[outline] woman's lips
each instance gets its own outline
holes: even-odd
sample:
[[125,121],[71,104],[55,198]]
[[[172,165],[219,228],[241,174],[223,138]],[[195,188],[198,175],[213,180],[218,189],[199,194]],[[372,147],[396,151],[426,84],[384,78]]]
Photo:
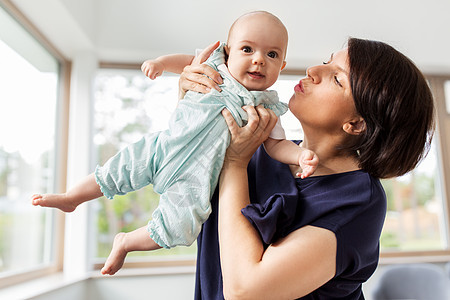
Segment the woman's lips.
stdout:
[[303,84],[301,79],[298,84],[294,87],[294,90],[295,92],[299,92],[304,93],[304,89]]

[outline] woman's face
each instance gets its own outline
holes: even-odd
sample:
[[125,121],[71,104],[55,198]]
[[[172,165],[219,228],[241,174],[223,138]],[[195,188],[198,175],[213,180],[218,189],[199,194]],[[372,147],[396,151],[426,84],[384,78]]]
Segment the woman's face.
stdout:
[[294,88],[295,92],[289,102],[289,107],[292,112],[302,124],[306,134],[309,129],[316,131],[323,130],[328,133],[332,133],[341,131],[344,124],[350,121],[358,115],[356,111],[350,85],[349,76],[349,69],[347,48],[332,54],[329,60],[324,64],[308,68],[307,71],[307,77],[301,80]]

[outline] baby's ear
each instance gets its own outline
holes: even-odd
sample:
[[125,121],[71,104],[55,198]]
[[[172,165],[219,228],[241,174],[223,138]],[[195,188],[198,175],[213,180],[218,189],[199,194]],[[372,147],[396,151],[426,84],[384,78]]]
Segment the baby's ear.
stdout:
[[285,68],[286,64],[286,61],[283,61],[283,63],[280,71],[281,71]]
[[228,45],[225,45],[224,48],[225,53],[228,57],[229,53],[229,49]]

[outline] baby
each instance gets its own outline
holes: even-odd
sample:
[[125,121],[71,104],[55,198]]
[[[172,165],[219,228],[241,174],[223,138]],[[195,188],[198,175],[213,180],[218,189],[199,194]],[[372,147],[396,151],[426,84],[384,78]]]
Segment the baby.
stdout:
[[[228,109],[240,126],[245,125],[248,116],[242,106],[262,104],[271,109],[279,116],[287,112],[287,105],[278,101],[277,92],[265,90],[277,81],[280,71],[284,68],[288,37],[287,30],[278,18],[267,12],[258,11],[243,15],[235,21],[230,29],[226,45],[220,45],[205,63],[218,70],[223,78],[220,92],[213,90],[204,95],[189,91],[179,103],[171,119],[167,130],[146,135],[139,141],[122,150],[67,192],[62,194],[32,195],[32,205],[58,208],[65,212],[71,212],[81,203],[103,196],[112,199],[115,194],[124,194],[152,184],[155,191],[161,195],[159,204],[148,225],[131,232],[117,234],[110,254],[101,270],[102,274],[115,274],[122,266],[128,251],[144,251],[190,244],[194,242],[211,211],[210,200],[217,184],[224,157],[230,138],[228,128],[221,114],[224,108]],[[296,175],[304,178],[312,174],[318,165],[318,159],[314,152],[304,149],[285,139],[284,131],[279,122],[264,145],[271,157],[285,164],[299,165],[303,171]],[[166,71],[181,73],[184,67],[192,62],[193,56],[176,54],[164,56],[144,62],[142,69],[147,76],[153,79]]]

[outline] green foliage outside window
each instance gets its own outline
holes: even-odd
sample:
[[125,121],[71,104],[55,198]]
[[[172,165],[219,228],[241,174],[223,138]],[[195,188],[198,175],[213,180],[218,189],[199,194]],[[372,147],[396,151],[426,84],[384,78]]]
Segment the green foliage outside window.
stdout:
[[440,230],[443,216],[442,207],[442,200],[439,193],[436,188],[438,178],[436,156],[433,150],[417,169],[406,175],[400,178],[384,180],[382,182],[388,201],[387,214],[385,223],[381,238],[381,244],[382,250],[391,251],[409,251],[432,250],[439,250],[445,247],[444,241]]
[[[94,142],[96,147],[97,161],[101,165],[125,146],[140,139],[145,134],[161,130],[168,119],[177,102],[177,78],[171,77],[163,77],[153,82],[138,72],[123,72],[125,73],[101,74],[96,77],[95,98],[95,129]],[[152,217],[152,213],[159,203],[159,195],[153,191],[153,186],[149,185],[137,191],[122,195],[116,195],[113,200],[109,200],[104,197],[94,206],[96,213],[97,249],[96,257],[107,257],[111,249],[113,238],[119,232],[128,232],[146,225]],[[155,251],[131,253],[127,256],[159,256],[182,255],[194,256],[196,252],[196,243],[189,247],[180,246],[169,250],[163,249]]]

